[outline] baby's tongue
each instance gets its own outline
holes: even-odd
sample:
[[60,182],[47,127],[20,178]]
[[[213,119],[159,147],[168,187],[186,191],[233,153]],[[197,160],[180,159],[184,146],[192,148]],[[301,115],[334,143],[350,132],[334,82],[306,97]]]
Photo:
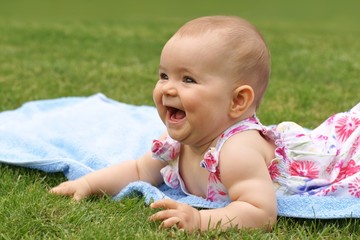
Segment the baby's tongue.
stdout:
[[183,119],[186,115],[184,111],[178,110],[174,115],[173,113],[173,118],[176,119]]

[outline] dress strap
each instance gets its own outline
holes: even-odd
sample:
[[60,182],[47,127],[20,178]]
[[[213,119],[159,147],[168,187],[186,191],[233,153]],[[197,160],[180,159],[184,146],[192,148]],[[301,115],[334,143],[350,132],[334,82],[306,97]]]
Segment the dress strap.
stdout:
[[200,163],[200,166],[208,171],[212,173],[216,172],[216,169],[218,165],[220,151],[224,143],[232,136],[240,132],[241,132],[249,130],[258,130],[262,132],[265,131],[265,127],[262,125],[258,119],[255,114],[253,116],[245,119],[233,125],[223,132],[220,136],[216,144],[216,147],[212,147],[205,153],[204,158]]
[[256,115],[255,113],[254,115],[239,122],[233,125],[224,132],[220,137],[217,143],[216,148],[217,149],[221,149],[222,145],[232,136],[240,132],[241,132],[249,130],[257,130],[262,132],[266,129],[265,128],[260,122]]

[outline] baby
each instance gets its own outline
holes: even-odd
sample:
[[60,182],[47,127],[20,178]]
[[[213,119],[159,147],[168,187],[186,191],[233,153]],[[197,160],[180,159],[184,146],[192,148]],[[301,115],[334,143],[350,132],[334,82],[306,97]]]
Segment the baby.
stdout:
[[[272,128],[263,126],[257,118],[256,113],[269,81],[270,61],[269,51],[262,37],[253,25],[241,18],[228,16],[210,16],[192,20],[185,24],[168,40],[161,53],[159,71],[159,79],[153,91],[153,98],[159,115],[166,127],[166,133],[158,140],[154,140],[151,151],[138,159],[126,161],[89,174],[73,181],[67,181],[49,191],[54,194],[71,196],[78,200],[94,194],[115,195],[129,183],[140,180],[148,182],[156,186],[164,183],[173,188],[180,188],[186,194],[199,196],[211,201],[226,201],[230,203],[224,208],[199,210],[187,205],[168,199],[158,200],[149,206],[160,210],[149,218],[161,222],[160,227],[167,228],[175,225],[190,232],[197,230],[207,230],[220,226],[223,230],[230,227],[241,228],[258,228],[271,229],[277,218],[277,207],[274,182],[279,186],[278,191],[284,194],[320,194],[325,195],[335,192],[332,188],[349,175],[348,166],[356,167],[359,163],[360,120],[359,105],[349,112],[336,115],[312,132],[307,131],[295,124],[286,122]],[[343,124],[346,134],[339,137],[346,142],[351,137],[343,154],[339,149],[344,146],[328,134],[335,134],[339,128],[338,124]],[[348,123],[353,124],[351,129],[346,128]],[[351,188],[346,188],[351,196]],[[343,157],[336,159],[341,153]]]

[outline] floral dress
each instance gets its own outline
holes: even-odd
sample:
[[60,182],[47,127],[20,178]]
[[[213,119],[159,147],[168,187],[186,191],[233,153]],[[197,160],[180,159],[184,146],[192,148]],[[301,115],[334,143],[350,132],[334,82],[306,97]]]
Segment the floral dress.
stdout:
[[[232,126],[221,135],[215,147],[209,149],[199,165],[209,171],[207,199],[211,201],[229,201],[227,190],[221,182],[219,168],[219,155],[221,148],[226,140],[233,135],[240,132],[253,129],[258,130],[266,138],[275,141],[275,158],[268,168],[278,195],[284,194],[289,195],[295,194],[302,195],[337,196],[360,198],[360,102],[348,112],[335,114],[329,118],[318,127],[312,130],[306,129],[292,122],[284,122],[277,125],[267,127],[262,125],[255,115]],[[168,163],[161,171],[165,183],[172,188],[181,188],[184,193],[189,194],[185,187],[178,170],[178,163],[180,151],[180,143],[168,137],[163,141],[154,140],[152,148],[153,158]]]
[[276,147],[275,154],[276,158],[272,163],[269,168],[270,173],[273,181],[279,184],[278,194],[289,194],[331,196],[354,197],[360,198],[360,103],[353,108],[348,112],[339,113],[332,116],[315,129],[311,130],[307,130],[292,122],[284,122],[276,126],[268,128],[266,135],[275,141]]
[[[227,190],[221,182],[219,167],[219,154],[222,147],[226,140],[230,138],[233,135],[240,132],[253,129],[261,131],[265,130],[256,117],[257,116],[253,116],[237,123],[225,131],[219,138],[217,142],[216,147],[212,147],[205,153],[204,158],[200,163],[200,167],[204,168],[209,172],[207,192],[207,196],[206,199],[213,202],[221,202],[230,201]],[[165,184],[172,188],[179,188],[186,194],[190,195],[186,189],[185,185],[179,173],[179,158],[181,143],[178,142],[172,139],[169,136],[163,141],[154,140],[152,147],[152,155],[154,159],[167,163],[167,164],[161,171]]]

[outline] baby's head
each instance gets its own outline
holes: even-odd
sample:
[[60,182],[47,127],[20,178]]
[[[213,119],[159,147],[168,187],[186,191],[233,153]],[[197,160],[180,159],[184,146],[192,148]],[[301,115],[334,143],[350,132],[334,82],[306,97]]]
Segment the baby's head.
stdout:
[[247,85],[251,86],[254,92],[254,100],[253,105],[256,109],[259,105],[267,87],[270,73],[270,56],[268,48],[261,35],[255,27],[245,20],[238,17],[228,16],[211,16],[207,17],[202,17],[189,21],[180,28],[169,41],[180,38],[207,38],[204,42],[204,49],[199,51],[205,54],[213,50],[217,54],[209,54],[209,57],[214,57],[219,59],[214,59],[215,62],[220,59],[224,64],[218,67],[225,67],[224,71],[231,71],[233,78],[229,80],[241,85]]

